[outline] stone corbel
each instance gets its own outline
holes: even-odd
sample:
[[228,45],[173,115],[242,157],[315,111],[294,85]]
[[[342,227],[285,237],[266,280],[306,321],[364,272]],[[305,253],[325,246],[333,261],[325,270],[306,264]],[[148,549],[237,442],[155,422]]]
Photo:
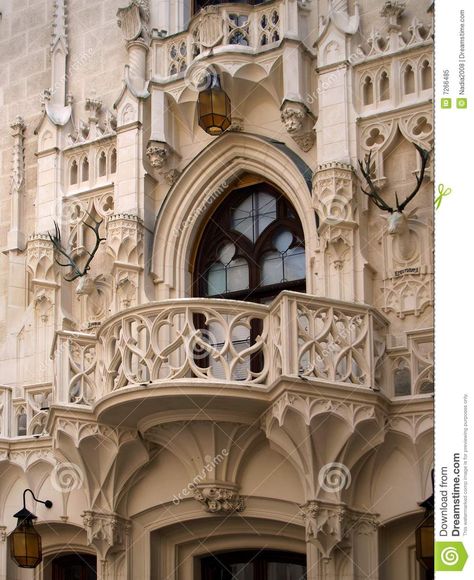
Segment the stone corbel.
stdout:
[[86,511],[82,514],[83,520],[83,524],[87,533],[87,544],[95,547],[99,553],[103,561],[111,554],[125,551],[127,548],[129,532],[131,526],[128,520],[114,513],[110,513],[90,511]]
[[163,169],[168,163],[171,153],[171,149],[167,143],[163,142],[153,141],[149,141],[146,151],[147,157],[152,167],[156,169]]
[[356,537],[364,535],[376,534],[378,529],[378,520],[375,514],[360,512],[350,509],[343,504],[330,504],[314,500],[310,500],[300,507],[306,530],[306,540],[316,545],[323,558],[327,560],[332,557],[336,546],[342,547],[349,543],[353,544]]
[[173,184],[177,177],[176,173],[178,171],[172,166],[177,164],[181,158],[169,144],[163,141],[150,140],[147,145],[146,154],[151,166],[161,175],[163,175],[167,183]]
[[281,107],[281,120],[285,128],[288,133],[302,150],[306,152],[312,148],[315,142],[315,132],[314,130],[315,118],[306,106],[302,103],[286,100]]
[[228,515],[232,513],[245,511],[245,500],[239,495],[237,486],[229,485],[218,483],[214,486],[211,482],[204,484],[199,484],[194,487],[194,498],[203,505],[205,510],[210,513]]
[[324,558],[327,559],[331,558],[334,548],[341,543],[346,533],[346,509],[344,505],[328,504],[312,500],[299,507],[305,524],[306,534],[306,540],[316,545]]

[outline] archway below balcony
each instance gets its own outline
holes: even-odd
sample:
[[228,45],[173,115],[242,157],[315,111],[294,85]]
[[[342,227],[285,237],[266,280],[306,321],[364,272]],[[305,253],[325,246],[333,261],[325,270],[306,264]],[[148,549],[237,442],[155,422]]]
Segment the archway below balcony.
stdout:
[[314,257],[317,246],[316,216],[312,206],[311,191],[312,171],[303,160],[283,143],[260,136],[243,133],[229,132],[214,141],[189,164],[165,198],[156,218],[151,265],[151,272],[158,287],[156,299],[178,298],[192,295],[192,285],[191,272],[196,244],[209,215],[226,195],[231,187],[245,174],[257,175],[283,193],[296,212],[302,227],[306,250],[307,293],[315,293]]

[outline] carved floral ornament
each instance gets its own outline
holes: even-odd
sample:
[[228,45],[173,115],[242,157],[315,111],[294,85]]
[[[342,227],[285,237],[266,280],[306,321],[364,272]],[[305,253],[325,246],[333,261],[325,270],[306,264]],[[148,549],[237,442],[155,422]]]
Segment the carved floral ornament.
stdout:
[[230,514],[236,512],[242,512],[245,508],[245,500],[241,498],[236,487],[232,486],[225,486],[221,484],[211,485],[208,484],[204,485],[197,485],[194,489],[194,498],[203,505],[206,511],[217,514]]
[[129,521],[115,513],[104,513],[92,511],[85,511],[83,514],[83,523],[87,533],[87,540],[89,545],[94,545],[104,557],[110,552],[124,551],[126,548],[129,531],[131,526]]

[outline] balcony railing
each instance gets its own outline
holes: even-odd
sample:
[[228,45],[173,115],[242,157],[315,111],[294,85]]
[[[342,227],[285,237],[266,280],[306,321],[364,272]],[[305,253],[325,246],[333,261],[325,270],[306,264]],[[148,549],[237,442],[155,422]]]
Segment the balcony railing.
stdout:
[[264,390],[281,378],[301,378],[311,384],[381,390],[389,397],[427,395],[432,391],[432,334],[430,330],[409,332],[397,342],[393,337],[387,340],[387,320],[371,307],[320,298],[300,293],[284,291],[269,305],[227,300],[192,298],[163,301],[133,308],[113,316],[104,322],[96,335],[69,331],[58,331],[54,345],[54,384],[38,384],[18,388],[0,386],[0,437],[44,437],[50,404],[91,407],[104,397],[143,387],[196,386],[210,388],[241,387]]
[[55,349],[56,389],[55,401],[64,404],[92,404],[104,396],[131,387],[171,384],[176,381],[199,385],[229,385],[259,388],[271,385],[280,376],[301,377],[335,385],[349,385],[365,388],[377,388],[379,368],[385,345],[385,319],[370,307],[328,300],[294,292],[283,292],[269,305],[227,300],[192,298],[163,301],[133,308],[112,317],[103,323],[96,336],[69,332],[58,332]]
[[161,78],[173,77],[182,73],[197,59],[224,51],[232,50],[252,54],[277,46],[284,37],[298,37],[300,3],[290,0],[281,0],[253,6],[245,3],[231,3],[211,6],[199,12],[191,21],[187,30],[164,39],[155,39],[154,64],[154,74]]

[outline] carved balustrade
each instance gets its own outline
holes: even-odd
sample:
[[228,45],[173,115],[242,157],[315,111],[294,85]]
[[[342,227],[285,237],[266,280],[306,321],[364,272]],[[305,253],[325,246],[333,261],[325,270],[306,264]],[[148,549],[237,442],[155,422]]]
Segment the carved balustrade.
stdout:
[[167,38],[155,38],[153,42],[155,47],[153,71],[156,76],[163,79],[183,73],[195,61],[214,53],[230,51],[253,54],[278,46],[284,37],[298,38],[299,11],[304,10],[304,5],[291,0],[282,0],[254,6],[245,3],[210,6],[200,11],[191,21],[186,31],[174,35]]
[[53,352],[55,371],[55,402],[63,404],[92,405],[98,396],[95,382],[96,360],[96,335],[71,331],[58,331],[56,337]]
[[49,409],[52,403],[53,391],[51,383],[47,384],[30,385],[21,389],[17,387],[0,386],[0,438],[29,436],[40,437],[48,434],[46,427]]
[[104,395],[125,387],[185,379],[193,382],[242,383],[250,386],[271,385],[280,375],[295,376],[335,384],[353,385],[368,388],[377,388],[377,365],[384,352],[384,319],[370,308],[326,300],[291,292],[283,292],[270,306],[226,300],[190,299],[167,301],[131,309],[106,321],[98,333],[97,387]]
[[[95,334],[70,331],[58,331],[53,345],[54,385],[32,385],[24,388],[0,387],[0,437],[45,435],[50,404],[91,407],[102,398],[130,387],[189,384],[193,385],[240,386],[257,389],[268,387],[281,377],[298,378],[317,384],[383,390],[388,396],[425,393],[432,382],[432,337],[428,331],[411,333],[403,345],[395,346],[392,339],[386,352],[387,320],[371,307],[316,297],[285,290],[269,305],[229,300],[191,298],[162,301],[128,309],[108,318]],[[408,380],[396,365],[409,368],[413,388],[405,393],[396,390],[392,382]]]

